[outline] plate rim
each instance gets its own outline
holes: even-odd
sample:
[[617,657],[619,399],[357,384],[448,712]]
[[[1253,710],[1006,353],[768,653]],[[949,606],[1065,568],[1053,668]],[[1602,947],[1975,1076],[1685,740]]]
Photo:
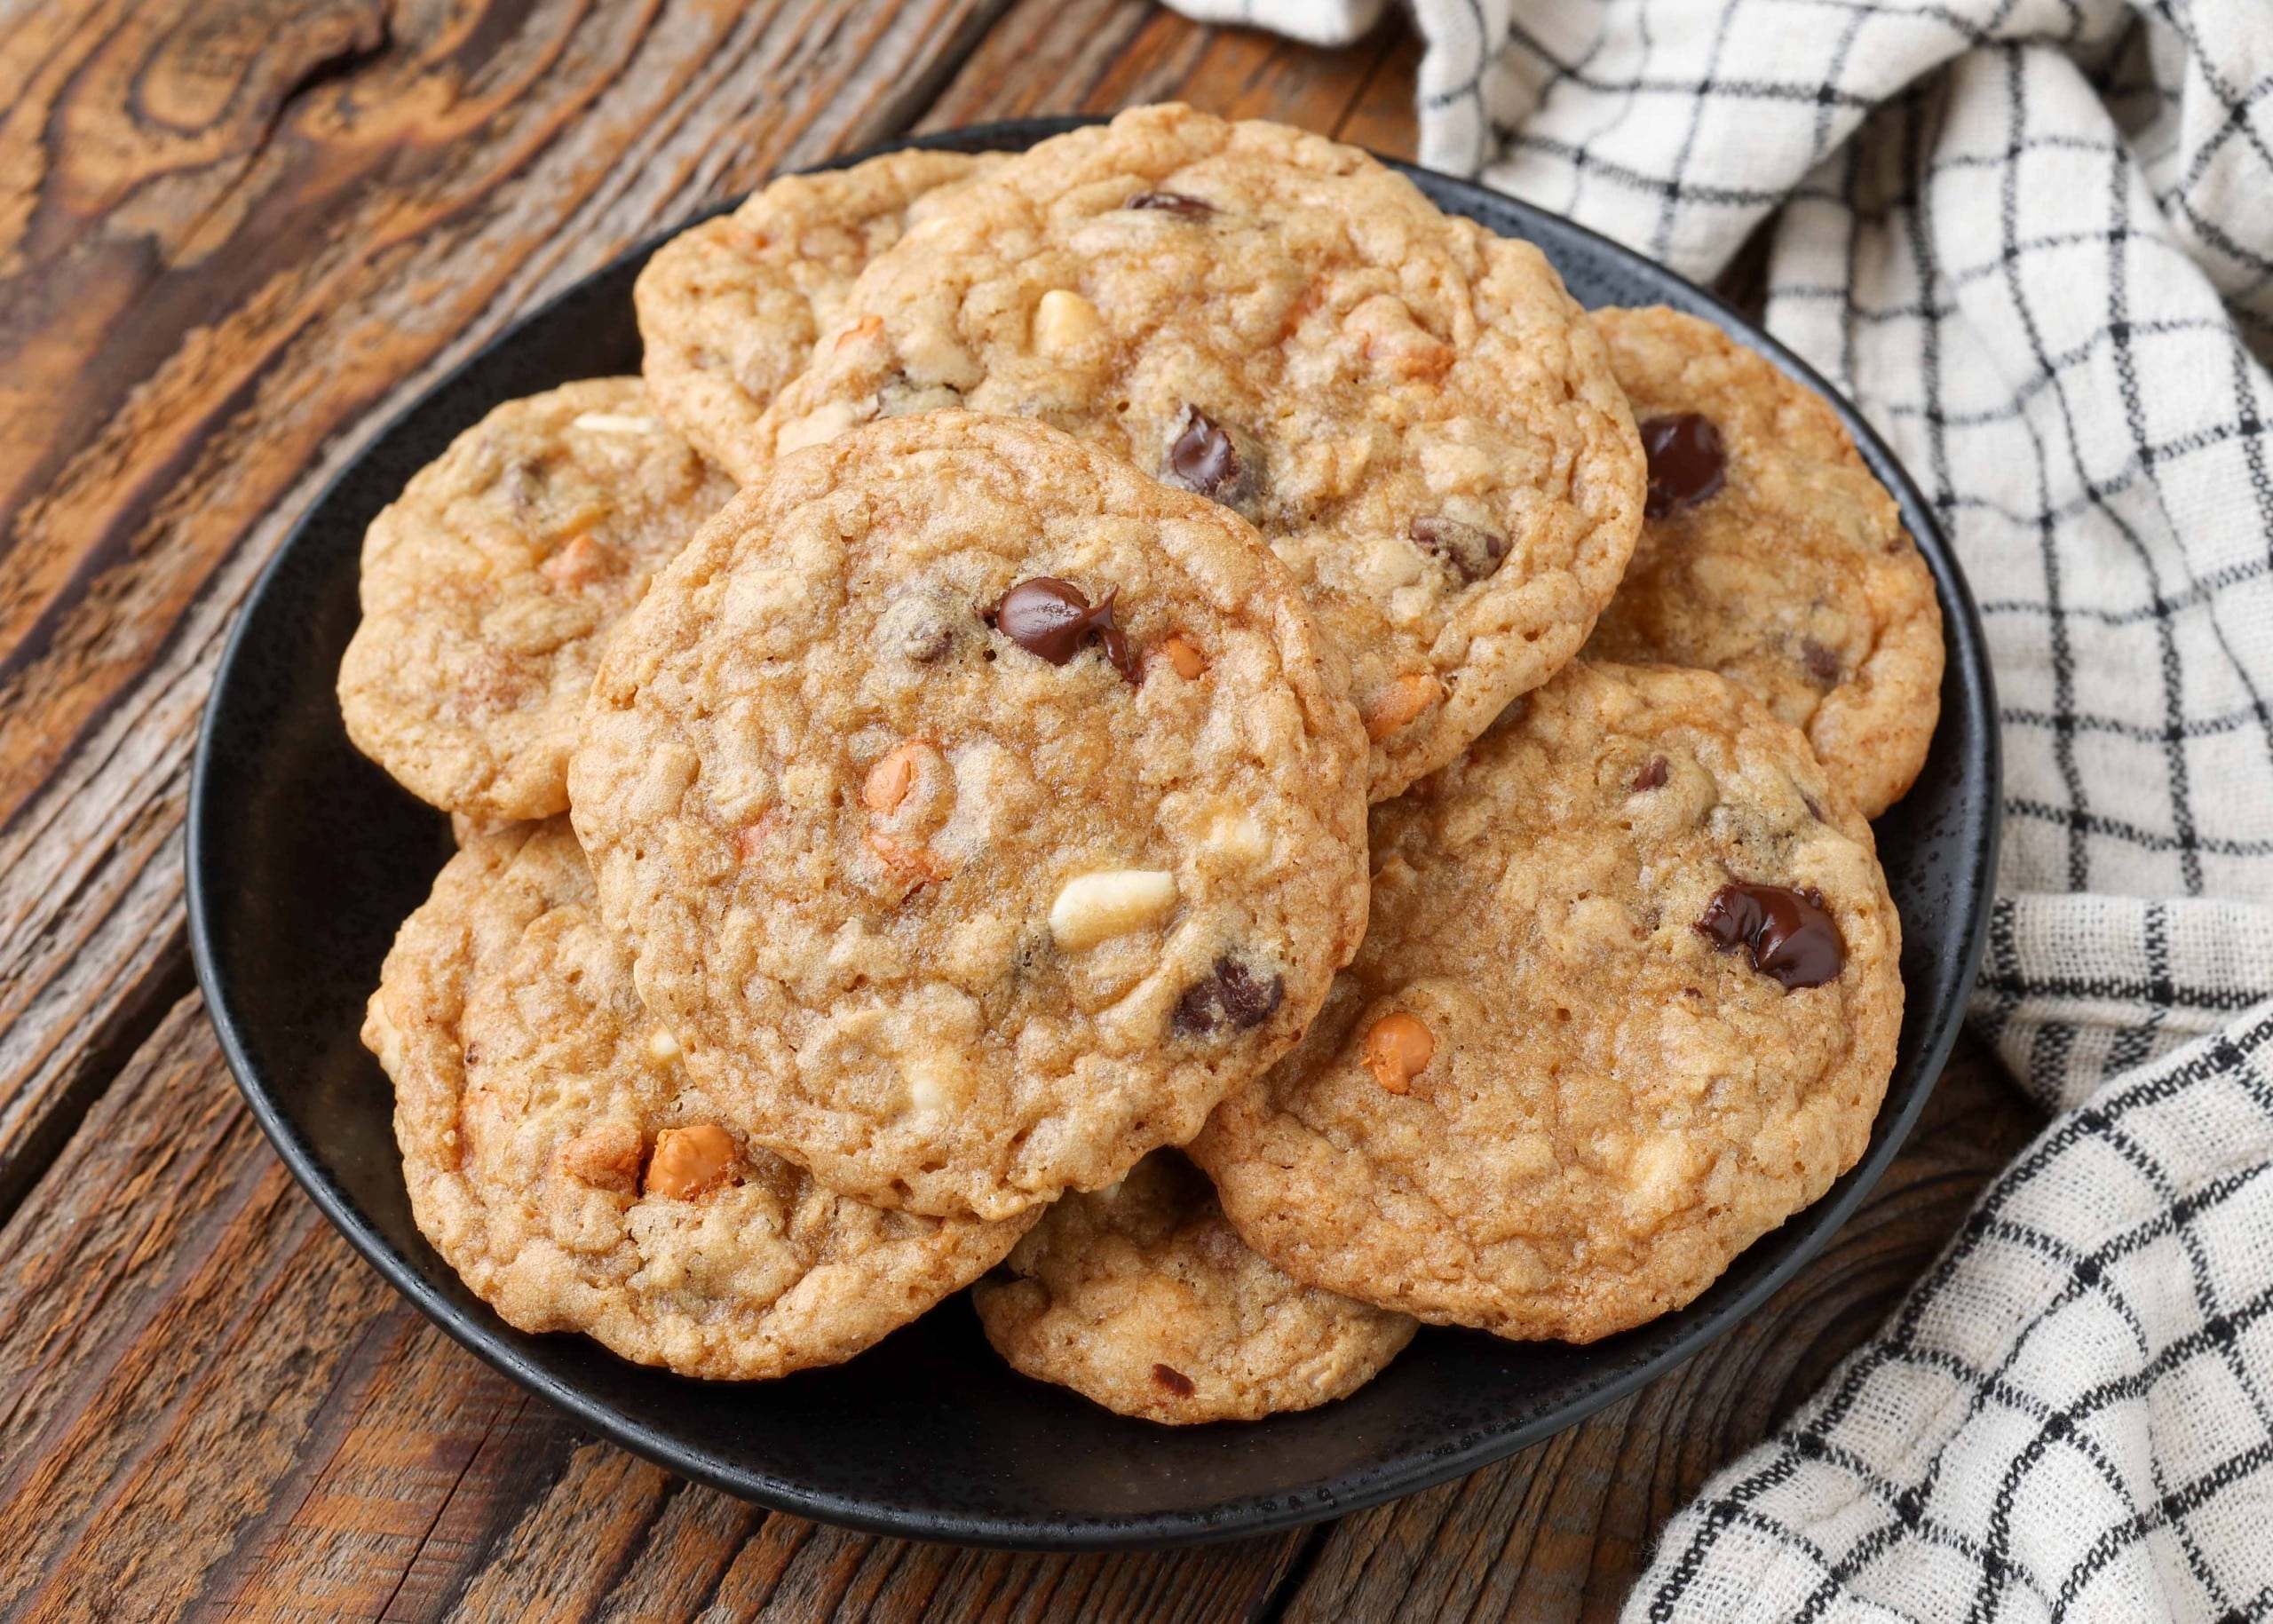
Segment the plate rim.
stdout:
[[[210,760],[217,749],[221,697],[264,601],[316,519],[376,446],[560,305],[698,222],[737,207],[740,197],[707,207],[632,245],[515,318],[384,420],[309,498],[248,590],[224,643],[199,725],[183,828],[187,933],[195,980],[234,1084],[272,1146],[324,1216],[388,1283],[462,1347],[601,1437],[670,1471],[768,1509],[881,1536],[994,1549],[1097,1552],[1172,1548],[1274,1533],[1380,1505],[1475,1470],[1559,1433],[1683,1365],[1750,1317],[1834,1239],[1902,1149],[1940,1077],[1964,1022],[1966,997],[1986,950],[2003,817],[2001,739],[1986,637],[1972,590],[1923,490],[1857,408],[1807,363],[1719,296],[1590,228],[1472,180],[1383,157],[1398,172],[1482,198],[1525,224],[1578,237],[1597,254],[1674,284],[1715,321],[1830,403],[1877,474],[1894,473],[1893,492],[1935,579],[1959,701],[1973,714],[1984,748],[1972,766],[1986,806],[1961,865],[1979,879],[1947,977],[1958,988],[1937,1028],[1925,1034],[1917,1056],[1922,1083],[1873,1122],[1870,1146],[1821,1198],[1791,1216],[1807,1218],[1810,1231],[1782,1258],[1666,1345],[1548,1414],[1406,1455],[1319,1491],[1240,1497],[1209,1508],[1056,1519],[913,1510],[726,1468],[654,1437],[634,1420],[533,1363],[462,1305],[446,1297],[368,1219],[330,1174],[253,1065],[216,955],[208,903]],[[996,121],[882,142],[795,170],[818,173],[909,147],[1015,150],[1105,118],[1079,116]]]

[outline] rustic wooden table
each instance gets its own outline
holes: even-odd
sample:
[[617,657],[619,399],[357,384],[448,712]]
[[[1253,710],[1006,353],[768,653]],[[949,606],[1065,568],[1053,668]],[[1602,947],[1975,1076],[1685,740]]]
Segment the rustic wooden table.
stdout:
[[399,405],[527,307],[661,226],[772,173],[908,130],[1176,98],[1409,152],[1414,44],[1394,28],[1332,53],[1193,26],[1133,0],[0,0],[0,1612],[11,1617],[1039,1619],[1556,1619],[1613,1612],[1666,1516],[1808,1390],[1884,1314],[2032,1122],[1977,1053],[1960,1056],[1903,1158],[1839,1241],[1743,1332],[1584,1426],[1468,1479],[1310,1531],[1186,1552],[1068,1559],[909,1545],[817,1527],[697,1488],[590,1438],[463,1353],[393,1295],[302,1198],[239,1105],[191,982],[184,943],[180,836],[192,738],[225,630],[252,576],[314,490]]

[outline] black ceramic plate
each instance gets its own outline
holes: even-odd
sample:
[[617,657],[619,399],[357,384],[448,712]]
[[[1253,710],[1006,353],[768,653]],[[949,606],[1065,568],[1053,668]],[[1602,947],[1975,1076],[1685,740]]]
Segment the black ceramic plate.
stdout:
[[[1345,1402],[1256,1423],[1170,1430],[1129,1421],[1011,1373],[985,1345],[967,1302],[958,1297],[849,1364],[758,1385],[700,1384],[627,1364],[581,1337],[516,1333],[467,1292],[414,1227],[392,1135],[390,1087],[356,1034],[387,945],[452,848],[446,819],[412,799],[348,745],[334,697],[334,673],[356,622],[358,551],[366,525],[417,470],[495,405],[582,376],[634,372],[639,357],[630,295],[645,248],[594,274],[491,343],[392,424],[315,501],[254,589],[220,667],[197,754],[186,835],[190,930],[198,977],[236,1079],[262,1125],[307,1192],[366,1257],[436,1322],[479,1356],[601,1433],[680,1473],[774,1508],[891,1534],[964,1542],[1072,1549],[1178,1543],[1276,1529],[1384,1501],[1480,1466],[1552,1434],[1675,1366],[1754,1310],[1838,1229],[1897,1151],[1947,1054],[1982,948],[1997,831],[1999,768],[1988,669],[1975,608],[1925,503],[1882,444],[1841,405],[1864,456],[1895,494],[1939,584],[1949,650],[1940,728],[1917,788],[1877,826],[1881,849],[1904,923],[1907,1005],[1896,1072],[1865,1157],[1818,1202],[1757,1243],[1688,1309],[1590,1347],[1510,1344],[1477,1333],[1428,1328],[1382,1376]],[[1586,304],[1665,304],[1711,319],[1819,389],[1820,380],[1730,310],[1669,273],[1566,222],[1456,178],[1408,170],[1443,207],[1540,245]],[[973,150],[1020,148],[1067,125],[1037,122],[966,131],[925,142]]]

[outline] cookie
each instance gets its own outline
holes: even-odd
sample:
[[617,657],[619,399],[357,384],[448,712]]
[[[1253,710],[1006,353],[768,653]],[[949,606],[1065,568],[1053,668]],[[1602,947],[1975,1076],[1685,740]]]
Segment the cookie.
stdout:
[[583,380],[497,408],[420,472],[368,527],[362,551],[361,621],[343,660],[337,691],[353,743],[418,797],[483,825],[539,818],[566,811],[565,770],[583,701],[606,636],[654,574],[735,488],[660,423],[637,378]]
[[798,1168],[748,1144],[677,1063],[668,1034],[638,1003],[626,959],[597,919],[589,870],[564,819],[474,836],[442,869],[429,900],[403,925],[369,1005],[363,1036],[396,1084],[396,1130],[417,1224],[447,1263],[511,1325],[527,1331],[580,1330],[625,1358],[701,1378],[755,1379],[848,1359],[998,1262],[1026,1227],[891,1212],[828,1192]]
[[657,250],[637,281],[634,297],[644,348],[642,372],[661,416],[703,455],[745,483],[763,467],[750,438],[756,420],[775,392],[805,367],[818,334],[832,326],[845,293],[868,261],[998,158],[943,151],[895,152],[845,169],[780,178],[736,208],[678,234]]
[[1436,1322],[1480,1326],[1509,1338],[1596,1339],[1689,1303],[1749,1243],[1819,1196],[1863,1152],[1889,1073],[1902,1014],[1898,925],[1865,821],[1826,777],[1802,738],[1738,686],[1711,673],[1580,661],[1513,709],[1460,763],[1373,813],[1374,894],[1369,935],[1299,1048],[1266,1077],[1225,1101],[1192,1148],[1243,1238],[1295,1278]]
[[1370,796],[1378,801],[1453,757],[1506,704],[1574,655],[1623,572],[1642,519],[1643,458],[1599,337],[1537,250],[1440,213],[1410,182],[1356,149],[1275,124],[1225,122],[1176,106],[1136,109],[1011,158],[868,265],[807,371],[783,389],[756,431],[761,451],[812,444],[861,421],[949,406],[1034,417],[1087,439],[1168,483],[1208,496],[1254,522],[1301,583],[1323,630],[1345,654],[1371,741]]
[[1170,1424],[1257,1419],[1277,1412],[1306,1409],[1350,1395],[1382,1369],[1411,1341],[1415,1320],[1296,1282],[1247,1248],[1225,1221],[1208,1181],[1176,1152],[1162,1150],[1142,1161],[1120,1184],[1097,1193],[1071,1195],[1051,1208],[998,1269],[974,1287],[973,1301],[989,1342],[1024,1375],[1067,1387],[1120,1414]]
[[1889,494],[1865,466],[1843,424],[1826,400],[1707,321],[1662,308],[1598,311],[1596,317],[1642,431],[1652,471],[1647,519],[1626,577],[1589,641],[1588,654],[1613,661],[1661,661],[1718,671],[1760,696],[1778,717],[1804,731],[1830,775],[1868,817],[1876,817],[1907,791],[1922,765],[1937,718],[1944,648],[1936,587]]
[[1292,579],[1242,519],[1039,424],[943,412],[890,420],[780,460],[699,535],[622,626],[597,679],[570,779],[574,812],[609,921],[635,944],[639,991],[686,1048],[690,1067],[756,1138],[851,1195],[924,1212],[1002,1217],[1072,1188],[1109,1184],[1151,1148],[1190,1138],[1215,1103],[1291,1045],[1362,933],[1365,894],[1364,735]]

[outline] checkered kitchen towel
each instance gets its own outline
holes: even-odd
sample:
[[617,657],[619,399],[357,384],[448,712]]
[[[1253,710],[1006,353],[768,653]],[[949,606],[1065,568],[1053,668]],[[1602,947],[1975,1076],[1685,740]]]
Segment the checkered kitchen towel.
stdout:
[[[1983,604],[2001,701],[2008,819],[1992,942],[1973,1017],[2054,1122],[2000,1179],[1898,1314],[1783,1429],[1723,1472],[1668,1527],[1628,1612],[1643,1619],[2246,1619],[2273,1614],[2273,0],[1413,0],[1422,35],[1422,156],[1582,220],[1695,277],[1710,277],[1774,211],[1767,325],[1856,399],[1935,500]],[[1176,0],[1184,11],[1330,43],[1364,31],[1382,0]]]

